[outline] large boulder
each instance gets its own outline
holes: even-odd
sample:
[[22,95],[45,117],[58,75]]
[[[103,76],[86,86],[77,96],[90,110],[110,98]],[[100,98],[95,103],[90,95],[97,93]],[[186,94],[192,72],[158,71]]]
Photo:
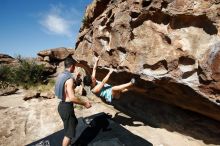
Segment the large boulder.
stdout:
[[220,69],[219,65],[220,57],[220,5],[218,1],[213,0],[209,1],[199,0],[120,0],[94,0],[90,6],[88,6],[85,14],[83,24],[80,31],[76,45],[74,56],[79,60],[86,61],[88,66],[92,67],[94,63],[94,57],[100,55],[101,57],[100,64],[100,69],[97,73],[100,80],[106,73],[105,67],[112,66],[118,70],[111,78],[112,84],[118,84],[126,82],[133,76],[138,77],[138,87],[150,90],[144,96],[160,100],[187,109],[200,113],[220,121],[220,75],[219,77]]
[[35,62],[39,65],[43,65],[44,66],[43,70],[43,74],[47,76],[52,74],[55,73],[57,68],[56,65],[51,64],[47,62],[41,61],[39,61]]
[[39,59],[39,60],[44,61],[50,62],[51,61],[56,60],[60,61],[63,60],[70,55],[73,55],[74,51],[73,49],[70,49],[62,47],[61,48],[57,48],[44,50],[37,53],[39,54],[36,55],[40,56]]
[[[70,49],[62,47],[59,48],[58,48],[43,50],[37,53],[38,56],[36,60],[38,65],[43,64],[44,66],[44,74],[46,75],[50,75],[54,74],[57,70],[57,67],[61,66],[59,65],[66,57],[71,56],[74,54],[74,49]],[[61,67],[62,69],[62,66]]]

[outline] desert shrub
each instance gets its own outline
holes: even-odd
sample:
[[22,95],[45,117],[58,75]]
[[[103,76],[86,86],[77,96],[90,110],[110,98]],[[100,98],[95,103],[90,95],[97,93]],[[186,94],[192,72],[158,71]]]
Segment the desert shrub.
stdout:
[[53,79],[48,79],[48,83],[47,84],[43,84],[39,85],[36,87],[32,86],[33,90],[34,90],[34,89],[39,91],[42,92],[47,92],[53,90],[54,90],[55,82],[55,80]]
[[23,86],[24,88],[28,88],[31,86],[37,85],[37,84],[42,82],[45,78],[43,75],[44,67],[44,65],[39,65],[37,64],[33,61],[20,58],[19,59],[19,65],[15,67],[16,66],[8,66],[4,65],[0,66],[0,79],[3,81],[8,82],[14,84]]
[[10,82],[14,79],[12,79],[13,77],[12,76],[13,72],[13,68],[7,65],[0,65],[0,80],[4,82]]
[[42,65],[38,65],[33,61],[28,61],[23,59],[23,60],[20,61],[20,65],[18,67],[15,71],[14,78],[14,82],[23,86],[27,88],[27,87],[32,86],[35,84],[42,82],[44,77],[43,76],[43,72],[44,66]]

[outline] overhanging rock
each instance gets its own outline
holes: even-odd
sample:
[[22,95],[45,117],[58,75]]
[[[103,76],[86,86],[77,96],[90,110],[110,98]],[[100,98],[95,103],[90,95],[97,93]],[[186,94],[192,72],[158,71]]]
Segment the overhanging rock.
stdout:
[[[117,1],[111,0],[94,0],[92,4],[87,8],[79,35],[74,56],[79,60],[86,61],[89,66],[92,66],[95,56],[101,55],[100,67],[108,67],[112,66],[118,70],[111,79],[112,83],[118,84],[127,81],[133,76],[138,77],[139,87],[145,89],[146,87],[149,91],[146,96],[179,106],[180,107],[194,111],[220,121],[220,54],[220,5],[214,1],[192,0],[148,0],[130,0],[126,1],[122,0]],[[100,78],[106,73],[106,69],[100,69],[99,74]]]

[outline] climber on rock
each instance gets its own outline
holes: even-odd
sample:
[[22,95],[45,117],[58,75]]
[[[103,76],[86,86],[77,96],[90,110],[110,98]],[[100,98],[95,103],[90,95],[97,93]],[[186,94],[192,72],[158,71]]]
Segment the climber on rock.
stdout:
[[123,84],[115,86],[110,86],[112,85],[107,84],[107,80],[108,81],[110,76],[113,72],[114,70],[111,68],[108,73],[103,79],[104,80],[100,81],[96,80],[96,71],[100,57],[101,56],[98,56],[95,61],[95,63],[92,71],[92,75],[87,75],[83,78],[83,82],[85,86],[89,86],[91,87],[91,91],[98,96],[105,99],[107,103],[112,101],[112,99],[118,99],[120,98],[120,94],[125,92],[129,91],[130,87],[134,86],[134,85],[136,81],[133,77],[130,82]]

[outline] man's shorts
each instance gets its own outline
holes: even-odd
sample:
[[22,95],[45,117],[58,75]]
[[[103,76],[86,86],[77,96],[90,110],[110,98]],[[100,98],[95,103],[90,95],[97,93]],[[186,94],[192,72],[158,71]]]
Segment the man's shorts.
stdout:
[[64,130],[65,136],[71,139],[73,139],[75,137],[76,131],[76,127],[78,122],[74,112],[73,103],[71,102],[60,102],[58,106],[58,111],[61,118],[64,124]]

